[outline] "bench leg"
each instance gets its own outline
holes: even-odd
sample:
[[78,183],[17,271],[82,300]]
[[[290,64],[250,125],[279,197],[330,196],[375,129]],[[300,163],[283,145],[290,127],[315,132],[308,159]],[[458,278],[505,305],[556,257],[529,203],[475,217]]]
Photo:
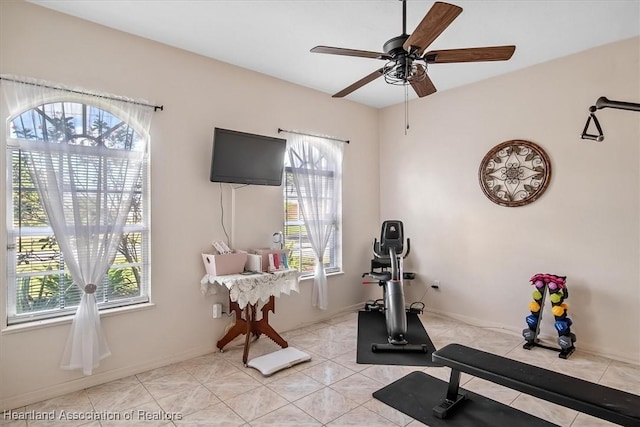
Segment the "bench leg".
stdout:
[[433,415],[438,418],[443,419],[447,417],[451,411],[460,406],[465,399],[465,395],[459,393],[459,388],[461,372],[452,368],[446,397],[439,405],[433,408]]

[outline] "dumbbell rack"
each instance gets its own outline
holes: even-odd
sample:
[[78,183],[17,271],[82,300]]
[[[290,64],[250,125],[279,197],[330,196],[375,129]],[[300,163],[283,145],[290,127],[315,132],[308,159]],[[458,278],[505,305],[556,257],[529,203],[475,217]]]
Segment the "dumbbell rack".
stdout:
[[[535,287],[541,293],[541,298],[537,301],[534,297],[534,302],[539,303],[539,309],[537,312],[531,311],[532,315],[536,317],[537,321],[533,335],[527,333],[531,330],[531,326],[527,329],[523,330],[523,335],[525,338],[525,343],[522,348],[529,350],[534,347],[539,347],[559,352],[559,358],[567,359],[575,350],[575,346],[571,345],[571,347],[566,349],[562,348],[553,347],[540,343],[538,337],[540,330],[540,324],[542,319],[543,311],[550,282],[545,280],[542,288]],[[562,276],[557,276],[537,274],[530,279],[533,284],[543,276],[557,278]],[[566,309],[561,317],[554,314],[556,321],[563,319],[567,319]],[[568,297],[568,290],[565,283],[561,289],[565,292],[562,301]],[[569,323],[569,334],[573,343],[575,340],[575,335],[570,332],[571,323]],[[567,278],[562,277],[563,280]]]

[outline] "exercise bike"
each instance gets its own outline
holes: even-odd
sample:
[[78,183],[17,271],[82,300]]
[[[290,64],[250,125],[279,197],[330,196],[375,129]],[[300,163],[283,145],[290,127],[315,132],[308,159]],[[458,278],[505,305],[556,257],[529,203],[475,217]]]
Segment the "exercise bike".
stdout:
[[388,339],[388,343],[373,343],[371,347],[373,352],[386,351],[404,351],[428,353],[428,348],[426,344],[411,344],[406,340],[407,326],[407,311],[422,312],[422,310],[412,308],[406,309],[403,286],[403,279],[411,280],[415,278],[415,273],[402,272],[402,260],[410,254],[410,239],[407,239],[406,250],[404,254],[404,245],[403,222],[396,220],[386,220],[382,225],[380,242],[374,239],[373,251],[374,257],[371,262],[371,272],[364,273],[362,277],[368,276],[376,280],[383,290],[382,304],[377,301],[366,304],[365,310],[384,310]]

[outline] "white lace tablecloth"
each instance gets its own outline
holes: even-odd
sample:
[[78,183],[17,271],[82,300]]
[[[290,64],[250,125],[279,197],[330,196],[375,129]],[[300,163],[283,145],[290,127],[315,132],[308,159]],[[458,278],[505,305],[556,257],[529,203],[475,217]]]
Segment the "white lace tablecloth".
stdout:
[[225,286],[229,291],[231,301],[237,302],[242,310],[248,304],[256,304],[259,300],[265,302],[272,296],[279,297],[282,292],[289,295],[292,290],[299,292],[299,271],[289,269],[289,270],[276,271],[272,273],[266,273],[247,275],[239,274],[219,276],[209,275],[205,275],[201,281],[201,291],[203,295],[211,295],[217,293],[217,286]]

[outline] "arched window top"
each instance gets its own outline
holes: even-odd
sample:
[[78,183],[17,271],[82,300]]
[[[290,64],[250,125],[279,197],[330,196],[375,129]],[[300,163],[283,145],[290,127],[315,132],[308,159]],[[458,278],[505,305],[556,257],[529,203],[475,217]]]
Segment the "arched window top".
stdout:
[[93,105],[76,102],[51,102],[27,110],[11,119],[10,138],[55,143],[64,143],[74,145],[92,147],[101,147],[118,150],[139,151],[144,147],[144,143],[132,125],[108,111]]

